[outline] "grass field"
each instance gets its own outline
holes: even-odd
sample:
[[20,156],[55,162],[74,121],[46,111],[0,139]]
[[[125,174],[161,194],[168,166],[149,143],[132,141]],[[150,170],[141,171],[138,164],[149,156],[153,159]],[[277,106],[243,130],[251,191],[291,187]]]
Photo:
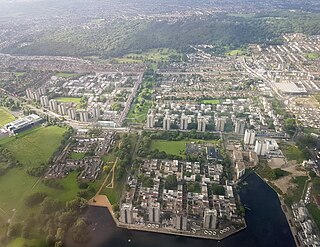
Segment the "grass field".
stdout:
[[25,75],[25,72],[14,72],[14,75],[17,77],[21,77]]
[[63,134],[67,129],[56,126],[50,126],[48,127],[43,127],[34,129],[30,131],[28,135],[23,136],[19,136],[10,139],[12,140],[5,144],[4,145],[13,155],[19,162],[25,166],[25,168],[32,167],[36,167],[45,162],[48,161],[52,154],[59,146],[61,142]]
[[231,50],[226,53],[226,56],[237,56],[246,55],[247,53],[247,51],[243,49],[234,49],[236,50]]
[[11,241],[9,245],[6,246],[9,247],[20,247],[24,246],[41,247],[46,246],[45,240],[32,239],[16,238],[15,240]]
[[281,144],[280,147],[286,157],[289,161],[294,160],[295,160],[299,163],[301,163],[306,159],[304,154],[303,153],[297,146],[293,145],[285,144]]
[[55,76],[64,78],[68,79],[78,76],[78,74],[69,72],[59,72],[55,74]]
[[315,60],[320,58],[320,53],[318,52],[313,52],[305,54],[305,57],[310,60]]
[[74,160],[80,160],[84,158],[86,154],[84,153],[79,153],[73,152],[70,154],[70,158]]
[[309,212],[313,218],[319,229],[320,229],[320,211],[315,203],[312,203],[307,206],[307,207],[309,211]]
[[59,97],[54,99],[58,101],[58,102],[67,103],[73,103],[80,104],[81,98],[67,97]]
[[202,143],[209,143],[216,144],[219,142],[216,140],[200,140],[191,139],[187,140],[176,141],[156,140],[152,140],[150,148],[152,150],[158,149],[159,151],[163,151],[167,153],[168,154],[176,155],[180,156],[184,158],[186,157],[185,153],[186,149],[186,144],[189,143],[193,142]]
[[13,121],[14,119],[15,121],[15,117],[9,112],[4,108],[2,107],[0,107],[0,127],[1,127],[8,123]]
[[213,100],[203,100],[199,103],[208,104],[210,104],[215,105],[220,103],[220,100],[216,99],[211,99]]
[[[133,105],[132,105],[126,118],[126,123],[129,124],[133,123],[136,124],[140,124],[145,122],[147,117],[148,110],[151,108],[152,104],[152,100],[147,97],[144,96],[149,95],[151,96],[153,94],[153,90],[152,90],[148,88],[143,88],[139,93],[139,94]],[[142,81],[143,85],[144,86],[150,82],[146,81]],[[151,82],[153,84],[156,82]]]
[[[13,156],[23,165],[22,167],[9,169],[5,175],[0,177],[0,208],[4,210],[6,213],[2,212],[1,217],[10,218],[14,213],[13,209],[16,209],[15,218],[19,220],[24,218],[26,213],[23,201],[26,195],[30,194],[37,191],[43,191],[56,197],[59,195],[55,189],[49,188],[39,181],[37,177],[32,177],[27,174],[27,169],[30,167],[36,167],[49,159],[60,144],[65,129],[57,126],[51,126],[49,127],[41,127],[30,130],[23,133],[18,138],[14,137],[6,138],[4,142],[2,138],[2,146],[3,146],[12,152]],[[62,199],[69,196],[67,188],[62,194]],[[66,182],[66,187],[70,186],[70,181]]]
[[176,51],[177,50],[166,48],[161,48],[157,49],[152,49],[147,52],[141,53],[132,53],[122,57],[113,59],[114,60],[118,63],[141,63],[145,61],[159,62],[164,61],[164,62],[169,61],[170,57],[173,56],[180,56],[181,54]]

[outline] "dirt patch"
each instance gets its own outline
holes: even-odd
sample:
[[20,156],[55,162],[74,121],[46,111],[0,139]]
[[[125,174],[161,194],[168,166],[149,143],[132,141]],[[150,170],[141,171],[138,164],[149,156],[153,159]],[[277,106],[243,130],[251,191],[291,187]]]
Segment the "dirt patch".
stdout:
[[286,167],[287,166],[286,162],[284,158],[273,158],[269,160],[268,159],[268,163],[269,167],[273,169]]
[[295,101],[298,105],[305,107],[312,108],[318,108],[319,106],[319,102],[312,96],[308,97],[306,97],[296,98]]
[[275,186],[276,186],[284,193],[286,193],[294,188],[296,186],[291,181],[292,178],[300,176],[307,176],[307,171],[304,169],[299,165],[294,162],[288,162],[285,164],[278,168],[280,168],[290,173],[289,175],[278,179],[272,182]]

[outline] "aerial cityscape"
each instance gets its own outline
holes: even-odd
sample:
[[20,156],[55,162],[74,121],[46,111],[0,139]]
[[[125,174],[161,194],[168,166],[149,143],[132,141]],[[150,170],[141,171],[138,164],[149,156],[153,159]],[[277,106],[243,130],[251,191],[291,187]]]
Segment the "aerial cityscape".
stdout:
[[52,247],[193,246],[320,246],[320,2],[316,0],[253,1],[247,0],[202,0],[196,1],[174,0],[116,0],[104,1],[0,0],[0,247]]

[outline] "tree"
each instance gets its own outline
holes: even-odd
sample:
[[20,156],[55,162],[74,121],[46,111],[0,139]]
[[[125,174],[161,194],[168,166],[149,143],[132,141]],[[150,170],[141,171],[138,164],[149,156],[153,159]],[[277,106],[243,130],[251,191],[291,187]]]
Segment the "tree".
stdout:
[[62,205],[60,201],[56,199],[53,199],[49,197],[46,197],[40,205],[40,213],[43,214],[51,214],[58,211],[62,208]]
[[54,247],[55,243],[55,239],[54,236],[49,234],[46,238],[46,243],[48,247]]
[[87,200],[86,200],[83,198],[77,197],[77,198],[71,201],[67,202],[66,207],[67,210],[73,212],[81,213],[87,206]]
[[178,182],[177,184],[177,179],[176,175],[171,175],[167,176],[167,177],[165,181],[165,189],[170,190],[176,190],[177,188]]
[[84,219],[82,218],[78,218],[76,222],[72,228],[71,233],[72,231],[72,236],[74,241],[83,243],[84,242],[88,241],[89,237],[89,232],[87,228],[87,225]]
[[41,203],[47,196],[47,194],[42,192],[38,192],[34,193],[30,195],[25,198],[25,205],[28,207],[32,207],[36,205]]
[[309,174],[310,177],[313,178],[317,177],[317,175],[314,171],[310,171]]

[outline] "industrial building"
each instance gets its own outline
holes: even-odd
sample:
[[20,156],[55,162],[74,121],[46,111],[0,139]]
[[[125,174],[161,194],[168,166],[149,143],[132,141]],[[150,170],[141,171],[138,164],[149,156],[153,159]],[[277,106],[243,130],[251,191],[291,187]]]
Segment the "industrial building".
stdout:
[[36,114],[32,114],[30,115],[19,119],[5,125],[4,128],[4,129],[13,134],[16,134],[36,126],[42,123],[43,119],[37,115]]

